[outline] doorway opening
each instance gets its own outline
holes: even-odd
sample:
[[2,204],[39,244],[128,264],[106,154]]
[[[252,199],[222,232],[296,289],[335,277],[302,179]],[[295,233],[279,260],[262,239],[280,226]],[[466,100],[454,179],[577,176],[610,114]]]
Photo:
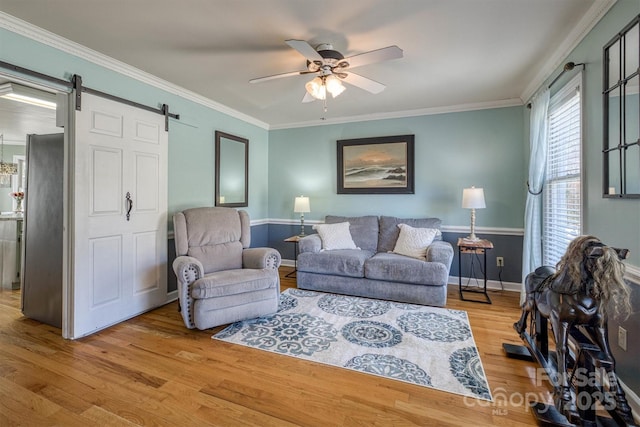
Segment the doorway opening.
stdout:
[[[12,301],[19,299],[21,309],[32,301],[25,301],[25,272],[42,271],[42,260],[25,260],[26,220],[28,205],[27,198],[35,192],[28,192],[28,174],[29,166],[28,155],[29,139],[37,135],[57,135],[60,140],[64,140],[64,130],[57,115],[58,111],[57,89],[0,73],[0,132],[3,136],[2,162],[9,163],[11,167],[4,169],[10,173],[4,180],[0,180],[0,292],[6,293]],[[59,254],[63,253],[62,239],[49,249]],[[62,295],[62,277],[55,279],[56,292]],[[62,315],[62,304],[55,303],[56,319]],[[56,182],[62,194],[63,179]],[[41,295],[38,299],[45,302],[46,295]],[[60,322],[46,322],[58,327]],[[35,162],[31,167],[36,168]],[[40,292],[32,292],[36,295]]]

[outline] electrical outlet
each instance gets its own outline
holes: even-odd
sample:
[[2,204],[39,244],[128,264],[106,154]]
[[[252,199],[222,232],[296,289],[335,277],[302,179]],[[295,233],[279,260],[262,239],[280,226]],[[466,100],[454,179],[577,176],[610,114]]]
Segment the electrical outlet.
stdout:
[[504,267],[504,258],[502,257],[496,257],[496,263],[497,267]]
[[619,325],[618,332],[618,345],[622,350],[627,351],[627,330],[620,326]]

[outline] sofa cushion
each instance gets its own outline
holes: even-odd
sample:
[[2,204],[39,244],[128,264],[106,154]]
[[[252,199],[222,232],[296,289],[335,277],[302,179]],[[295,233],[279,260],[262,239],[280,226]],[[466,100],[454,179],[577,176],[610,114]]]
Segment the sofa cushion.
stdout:
[[437,262],[429,262],[392,253],[378,253],[366,261],[365,266],[365,277],[369,279],[424,285],[434,285],[443,286],[447,284],[448,278],[448,269],[444,264]]
[[399,224],[407,224],[412,227],[417,228],[433,228],[438,230],[433,240],[440,240],[442,239],[440,231],[441,224],[441,220],[437,218],[425,218],[417,219],[401,218],[386,216],[380,216],[379,237],[377,248],[377,252],[391,252],[394,248],[399,235],[400,229],[396,226]]
[[325,224],[319,224],[313,225],[313,229],[317,231],[322,241],[322,249],[325,250],[354,249],[358,249],[353,240],[350,231],[349,222],[339,222],[341,223]]
[[379,231],[378,218],[377,216],[369,216],[351,217],[327,215],[325,218],[325,223],[330,224],[344,222],[349,222],[351,235],[354,241],[356,246],[364,250],[375,252],[378,246],[378,235]]
[[353,277],[364,277],[364,262],[374,254],[370,251],[347,249],[344,250],[339,250],[325,251],[317,253],[302,253],[298,256],[297,263],[297,270],[312,273],[334,275]]
[[394,253],[424,260],[426,260],[426,254],[427,248],[432,242],[437,232],[437,229],[429,228],[415,228],[405,224],[398,224],[400,231],[396,244],[393,250]]

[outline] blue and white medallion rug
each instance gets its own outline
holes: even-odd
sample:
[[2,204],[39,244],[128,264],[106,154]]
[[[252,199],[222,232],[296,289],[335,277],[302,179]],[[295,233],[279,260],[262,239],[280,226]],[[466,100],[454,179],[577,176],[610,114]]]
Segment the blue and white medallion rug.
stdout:
[[232,324],[211,338],[220,340],[402,381],[449,392],[486,400],[492,400],[488,384],[465,311],[408,304],[287,288],[281,295],[278,313],[272,315]]

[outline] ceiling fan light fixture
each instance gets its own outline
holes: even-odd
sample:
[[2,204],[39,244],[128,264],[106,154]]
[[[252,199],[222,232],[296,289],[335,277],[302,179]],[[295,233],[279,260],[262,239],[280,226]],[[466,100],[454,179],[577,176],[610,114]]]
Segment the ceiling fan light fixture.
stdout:
[[341,94],[346,88],[342,83],[338,77],[332,74],[325,77],[325,82],[326,88],[331,94],[334,99]]
[[322,100],[326,99],[326,89],[325,83],[321,77],[315,77],[314,79],[306,83],[305,87],[308,93],[312,96],[317,99]]

